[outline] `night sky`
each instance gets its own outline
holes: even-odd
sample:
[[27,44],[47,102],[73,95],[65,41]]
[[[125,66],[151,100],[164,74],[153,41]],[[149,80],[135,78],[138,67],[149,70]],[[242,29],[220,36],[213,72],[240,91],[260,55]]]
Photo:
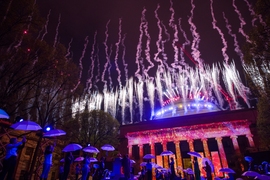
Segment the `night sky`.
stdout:
[[[177,67],[195,66],[193,62],[178,48],[174,49],[174,44],[176,41],[183,46],[186,52],[192,55],[195,60],[200,63],[211,64],[214,62],[225,62],[227,57],[230,63],[233,59],[237,64],[240,69],[241,55],[241,51],[237,50],[237,46],[241,46],[248,40],[245,36],[253,26],[252,22],[259,23],[259,20],[252,17],[252,13],[255,0],[248,0],[236,1],[228,0],[224,1],[196,0],[171,0],[82,0],[78,1],[68,0],[36,0],[40,10],[41,14],[45,19],[50,12],[48,28],[49,32],[46,38],[53,41],[56,33],[59,41],[68,47],[72,39],[70,51],[73,58],[76,63],[81,63],[82,79],[85,82],[88,78],[91,88],[102,81],[102,74],[104,74],[105,81],[109,84],[119,85],[119,74],[122,83],[125,84],[126,79],[144,74],[144,76],[155,77],[156,71],[162,66],[171,68],[177,58]],[[211,6],[212,4],[213,14],[216,21],[213,21]],[[227,27],[232,29],[230,34]],[[162,62],[157,61],[158,57]],[[127,64],[126,71],[124,64]],[[144,73],[142,72],[148,68]]]

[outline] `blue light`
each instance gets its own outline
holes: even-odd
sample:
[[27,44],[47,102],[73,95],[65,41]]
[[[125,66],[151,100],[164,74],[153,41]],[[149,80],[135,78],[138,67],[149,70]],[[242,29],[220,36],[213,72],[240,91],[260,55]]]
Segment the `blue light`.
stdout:
[[51,130],[51,127],[45,127],[47,128],[44,130],[49,131]]
[[19,122],[22,122],[23,120],[24,119],[20,119]]

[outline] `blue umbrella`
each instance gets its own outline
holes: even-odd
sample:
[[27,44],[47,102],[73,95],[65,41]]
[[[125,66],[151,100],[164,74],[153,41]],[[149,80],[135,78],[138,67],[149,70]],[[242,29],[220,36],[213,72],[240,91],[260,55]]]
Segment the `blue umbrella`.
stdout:
[[43,129],[41,127],[41,126],[36,123],[32,121],[20,121],[22,122],[18,122],[12,125],[11,124],[11,128],[12,128],[16,130],[20,130],[31,131],[35,131]]
[[9,119],[9,115],[2,109],[0,109],[0,119]]

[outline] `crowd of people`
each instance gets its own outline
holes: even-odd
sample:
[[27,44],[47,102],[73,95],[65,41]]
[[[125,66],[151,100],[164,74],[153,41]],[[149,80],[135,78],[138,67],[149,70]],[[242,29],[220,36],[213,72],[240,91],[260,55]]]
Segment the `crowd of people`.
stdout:
[[[169,169],[161,168],[152,167],[154,166],[150,159],[141,167],[141,171],[137,177],[134,176],[134,169],[133,165],[134,161],[129,159],[128,154],[122,157],[119,153],[113,160],[112,167],[112,171],[109,171],[106,167],[105,163],[106,161],[106,157],[100,157],[99,162],[92,163],[91,158],[89,153],[84,153],[83,160],[75,162],[73,157],[72,152],[66,152],[63,164],[61,164],[59,171],[59,180],[66,180],[71,177],[70,174],[71,165],[76,162],[75,171],[75,180],[88,180],[91,175],[93,180],[109,179],[124,180],[136,179],[143,180],[152,180],[154,176],[153,175],[153,169],[155,169],[155,180],[172,180],[176,179],[191,180],[200,180],[202,179],[197,157],[193,157],[193,170],[190,168],[183,170],[183,177],[180,172],[176,173],[175,168],[175,162],[173,157],[170,158],[168,163]],[[18,141],[17,138],[11,138],[9,143],[6,147],[6,155],[3,161],[3,168],[0,174],[0,180],[12,180],[14,177],[14,171],[16,166],[17,156],[17,151],[23,148],[27,139],[24,136],[21,141]],[[42,172],[40,176],[40,180],[47,180],[50,169],[53,164],[53,152],[56,145],[56,140],[54,143],[47,146],[44,151],[44,158]],[[269,165],[266,161],[259,165],[253,165],[253,159],[250,157],[245,160],[249,162],[247,171],[252,171],[257,172],[260,174],[269,174]],[[208,180],[213,180],[213,169],[206,160],[202,170],[206,176],[205,179]],[[227,179],[235,179],[228,172],[229,176]]]

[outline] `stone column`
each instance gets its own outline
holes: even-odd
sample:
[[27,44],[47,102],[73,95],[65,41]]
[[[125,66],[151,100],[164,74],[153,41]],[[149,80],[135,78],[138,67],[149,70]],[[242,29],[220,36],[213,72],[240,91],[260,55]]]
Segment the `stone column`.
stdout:
[[[155,143],[151,142],[150,144],[151,154],[153,154],[155,157]],[[156,160],[154,159],[152,160],[155,160],[151,162],[153,162]]]
[[139,145],[139,154],[140,162],[144,161],[143,160],[143,144],[139,144],[138,147]]
[[240,151],[239,145],[237,140],[238,136],[234,135],[233,135],[229,138],[231,138],[235,152],[237,153],[235,154],[241,154]]
[[247,134],[246,136],[248,139],[250,147],[255,147],[255,145],[253,139],[253,135],[251,134]]
[[[164,163],[164,168],[169,168],[168,159],[169,161],[168,156],[163,156],[163,161],[164,159],[163,165]],[[162,141],[162,143],[163,151],[167,151],[167,141]]]
[[[178,168],[179,167],[183,168],[182,159],[180,147],[180,141],[174,141],[175,146],[176,150],[176,167]],[[180,170],[181,174],[183,174],[182,170]]]
[[228,167],[228,166],[225,153],[222,142],[222,137],[217,137],[216,139],[217,141],[219,152],[221,160],[222,167],[224,168]]
[[204,138],[200,140],[202,141],[205,155],[206,159],[207,157],[210,161],[211,159],[211,157],[207,142],[209,140],[207,138]]
[[[193,145],[194,140],[192,139],[188,139],[187,141],[189,145],[189,150],[190,152],[194,152],[194,143]],[[193,162],[194,158],[195,157],[191,156],[191,160],[192,164],[191,162],[192,166],[193,171],[194,170],[194,166]]]
[[128,154],[129,158],[133,158],[132,155],[132,145],[129,145],[127,146],[128,150]]

